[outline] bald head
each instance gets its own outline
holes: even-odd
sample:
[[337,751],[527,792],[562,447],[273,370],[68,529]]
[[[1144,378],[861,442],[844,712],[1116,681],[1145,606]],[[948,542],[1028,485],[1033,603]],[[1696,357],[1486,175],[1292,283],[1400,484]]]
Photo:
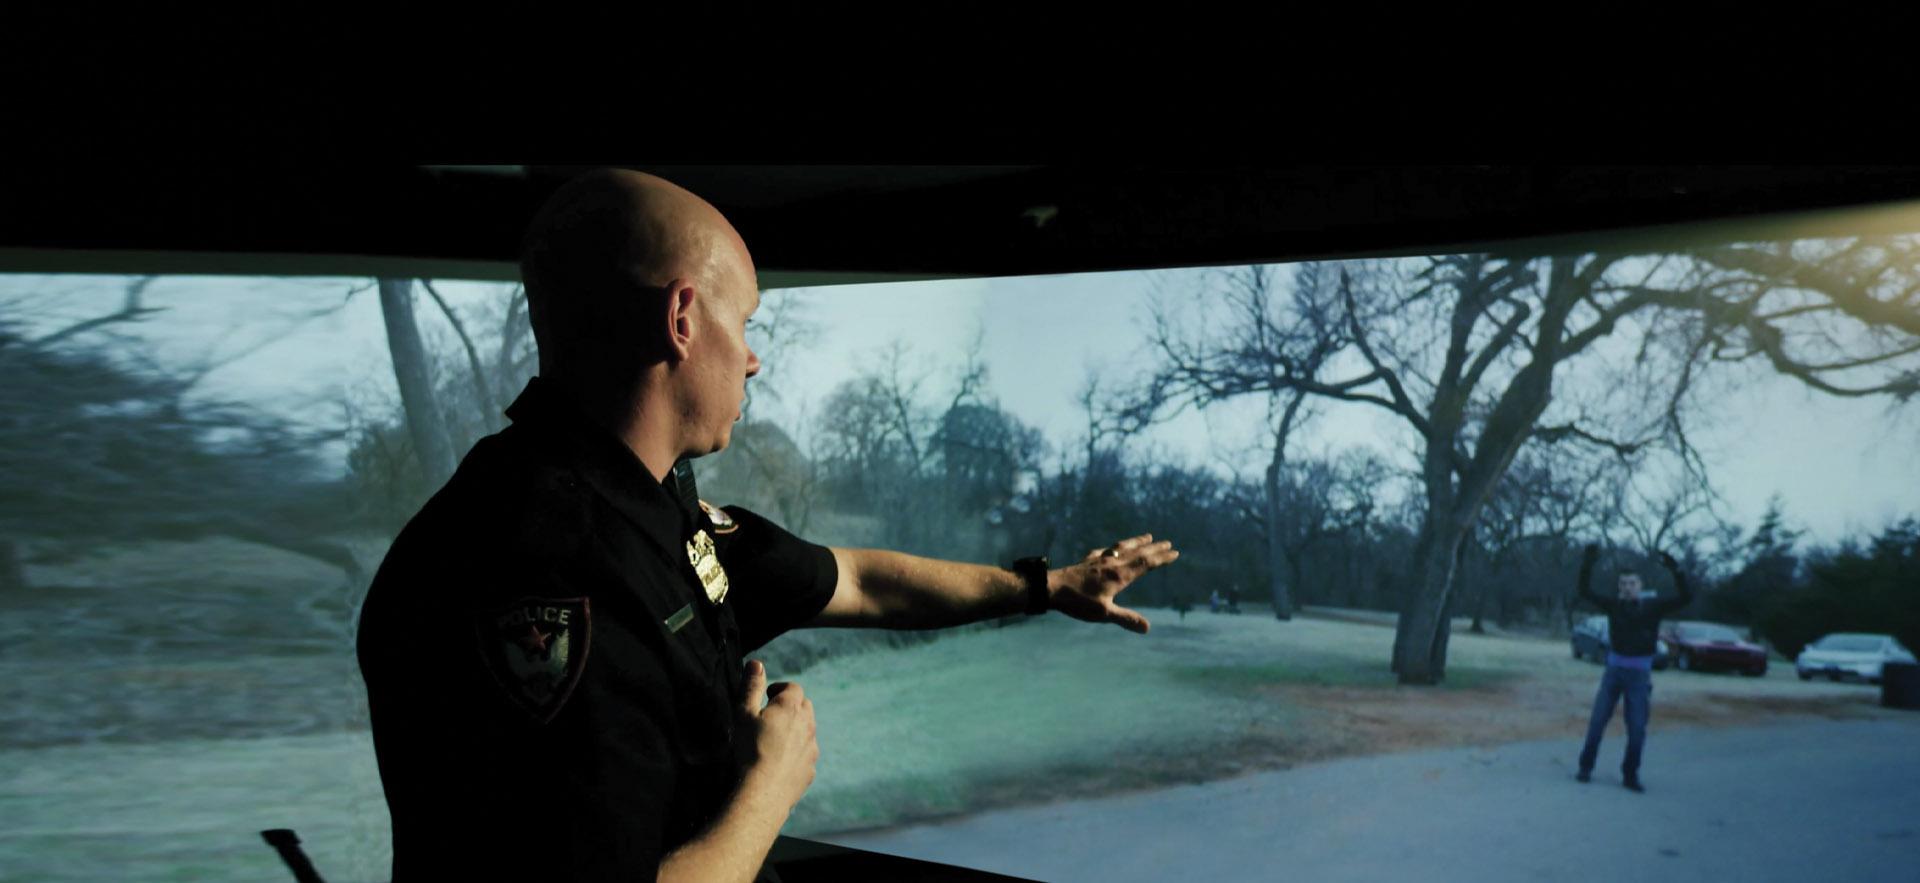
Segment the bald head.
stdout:
[[628,375],[666,356],[664,331],[648,321],[672,284],[691,284],[712,292],[733,292],[743,287],[734,275],[746,273],[745,286],[756,288],[744,243],[719,211],[700,197],[662,178],[630,170],[610,169],[589,172],[562,185],[535,216],[523,243],[521,267],[542,375]]

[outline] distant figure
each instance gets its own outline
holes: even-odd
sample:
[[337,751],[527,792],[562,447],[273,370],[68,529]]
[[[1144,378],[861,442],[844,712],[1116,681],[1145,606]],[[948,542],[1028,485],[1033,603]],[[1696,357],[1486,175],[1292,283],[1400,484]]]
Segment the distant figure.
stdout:
[[1210,612],[1217,613],[1221,612],[1224,604],[1224,600],[1220,591],[1217,588],[1212,591],[1210,598]]
[[1691,589],[1672,556],[1662,551],[1658,557],[1675,582],[1676,598],[1662,601],[1643,595],[1639,573],[1624,570],[1617,576],[1617,597],[1606,599],[1591,591],[1590,576],[1598,555],[1597,545],[1589,544],[1584,549],[1577,590],[1579,596],[1609,616],[1609,647],[1606,665],[1594,702],[1576,779],[1582,783],[1589,782],[1603,734],[1620,699],[1625,698],[1628,743],[1622,767],[1623,785],[1630,790],[1645,793],[1638,773],[1650,711],[1651,671],[1656,649],[1660,618],[1687,605],[1692,599]]

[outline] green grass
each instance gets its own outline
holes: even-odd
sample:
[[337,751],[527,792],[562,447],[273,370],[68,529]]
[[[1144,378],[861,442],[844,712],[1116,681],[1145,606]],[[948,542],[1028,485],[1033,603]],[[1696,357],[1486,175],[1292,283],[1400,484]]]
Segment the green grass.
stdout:
[[[1273,687],[1310,686],[1394,690],[1397,684],[1387,665],[1393,630],[1360,624],[1299,619],[1286,623],[1250,616],[1192,615],[1158,622],[1147,636],[1051,617],[1014,628],[961,633],[923,647],[829,659],[796,677],[814,701],[823,755],[815,785],[796,810],[788,832],[804,835],[893,824],[993,805],[1034,802],[1106,791],[1152,788],[1221,773],[1203,759],[1228,755],[1252,739],[1285,739],[1315,725],[1315,711],[1290,706]],[[1441,691],[1487,689],[1524,676],[1554,649],[1539,642],[1494,647],[1492,639],[1454,638],[1456,657]]]
[[[338,573],[293,556],[229,541],[106,550],[93,561],[33,573],[45,591],[7,600],[0,665],[9,705],[0,715],[1,766],[21,770],[0,798],[6,817],[35,821],[0,844],[0,866],[33,868],[50,879],[98,877],[103,866],[77,856],[106,856],[143,879],[271,875],[273,856],[254,833],[272,822],[299,828],[324,872],[362,877],[386,855],[384,805],[371,766]],[[1184,619],[1154,609],[1155,628],[1145,636],[1050,616],[1011,627],[950,631],[934,642],[898,648],[887,634],[864,633],[851,654],[833,656],[802,644],[789,657],[816,708],[822,753],[817,780],[786,828],[799,835],[881,826],[1000,806],[1158,787],[1228,774],[1238,746],[1311,728],[1316,714],[1288,706],[1270,686],[1305,685],[1390,689],[1390,629],[1361,624],[1192,613]],[[1518,664],[1457,636],[1448,689],[1490,683]],[[795,637],[832,644],[836,636],[811,633]]]
[[[1388,689],[1397,687],[1397,678],[1388,668],[1385,660],[1360,661],[1342,657],[1320,656],[1269,664],[1228,666],[1185,666],[1172,670],[1176,676],[1196,685],[1227,691],[1256,691],[1262,688],[1287,685],[1334,687],[1366,687]],[[1496,687],[1523,677],[1525,673],[1511,669],[1476,666],[1449,665],[1445,679],[1438,687],[1443,690],[1469,690]]]

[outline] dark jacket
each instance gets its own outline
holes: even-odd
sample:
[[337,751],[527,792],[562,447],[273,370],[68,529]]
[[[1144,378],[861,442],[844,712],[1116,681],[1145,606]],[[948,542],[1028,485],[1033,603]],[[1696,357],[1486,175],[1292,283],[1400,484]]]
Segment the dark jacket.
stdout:
[[1612,651],[1619,656],[1654,656],[1657,652],[1657,636],[1660,622],[1663,617],[1688,605],[1694,599],[1688,581],[1677,569],[1669,569],[1676,587],[1676,597],[1628,601],[1615,597],[1603,597],[1592,590],[1590,583],[1592,564],[1584,561],[1579,575],[1578,596],[1609,616],[1609,644]]
[[[737,706],[746,693],[742,654],[815,617],[831,598],[838,576],[831,549],[805,542],[744,508],[709,509],[681,484],[659,482],[616,436],[594,425],[536,377],[506,412],[513,424],[477,443],[451,479],[403,529],[380,566],[360,616],[358,656],[367,687],[374,748],[391,814],[395,880],[652,880],[663,857],[694,838],[721,814],[738,785],[744,746],[735,736]],[[702,564],[699,546],[710,541],[706,561],[718,560],[727,591]]]

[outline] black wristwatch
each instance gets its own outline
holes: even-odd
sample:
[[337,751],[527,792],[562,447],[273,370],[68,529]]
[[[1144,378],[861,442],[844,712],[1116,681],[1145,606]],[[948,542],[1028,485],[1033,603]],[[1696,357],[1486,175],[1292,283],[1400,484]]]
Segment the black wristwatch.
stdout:
[[1028,594],[1027,614],[1032,615],[1044,613],[1048,608],[1049,597],[1047,583],[1050,566],[1049,559],[1043,555],[1018,559],[1013,563],[1011,570],[1022,578],[1026,583]]

